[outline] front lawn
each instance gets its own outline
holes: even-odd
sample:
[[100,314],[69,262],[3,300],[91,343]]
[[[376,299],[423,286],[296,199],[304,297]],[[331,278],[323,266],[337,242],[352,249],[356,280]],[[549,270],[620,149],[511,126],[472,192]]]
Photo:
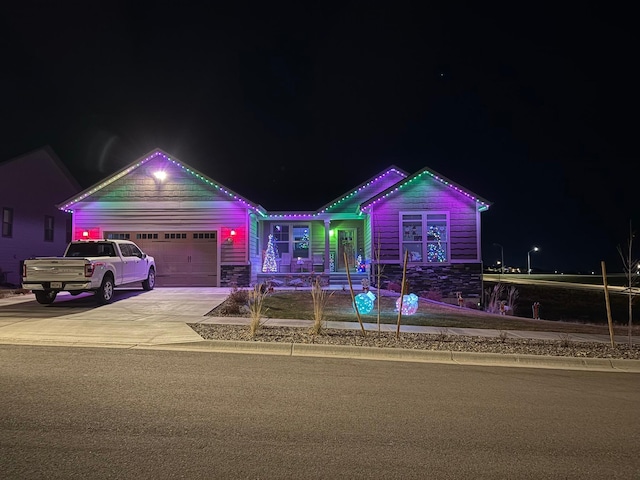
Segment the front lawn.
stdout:
[[[477,309],[448,305],[420,298],[417,314],[408,316],[404,314],[401,318],[401,324],[411,325],[509,330],[549,331],[569,333],[584,333],[608,335],[603,292],[577,290],[567,293],[565,288],[517,285],[522,309],[516,308],[516,315],[506,315],[492,314]],[[283,291],[268,294],[264,301],[267,318],[313,320],[313,299],[310,291]],[[345,291],[334,291],[327,303],[324,312],[324,320],[331,321],[358,322],[349,290]],[[368,323],[397,324],[398,316],[396,309],[396,301],[399,295],[392,292],[384,292],[380,298],[381,303],[379,321],[377,311],[377,299],[371,313],[361,316],[362,321]],[[627,333],[625,312],[626,298],[619,294],[615,299],[616,308],[614,318],[617,322],[615,329],[616,334],[623,335]],[[542,304],[541,313],[542,320],[532,320],[530,304],[537,300]],[[224,316],[225,304],[208,313],[212,316]],[[573,307],[576,316],[570,315]],[[558,316],[551,318],[552,313]],[[638,334],[638,328],[633,333]],[[355,294],[362,292],[358,289]]]

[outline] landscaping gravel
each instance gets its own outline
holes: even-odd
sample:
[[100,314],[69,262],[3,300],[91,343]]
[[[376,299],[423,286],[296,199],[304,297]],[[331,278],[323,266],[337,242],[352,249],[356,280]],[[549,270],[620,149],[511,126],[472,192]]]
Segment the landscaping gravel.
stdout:
[[394,332],[386,332],[368,331],[364,337],[361,330],[324,329],[320,335],[312,335],[307,327],[285,327],[264,325],[257,331],[255,338],[251,338],[248,326],[220,324],[190,324],[189,326],[205,340],[221,340],[333,345],[365,346],[370,347],[433,350],[484,353],[542,355],[559,356],[640,360],[640,346],[636,345],[632,347],[627,344],[618,344],[612,349],[609,343],[604,344],[592,342],[574,342],[563,336],[556,341],[551,341],[513,338],[464,336],[447,334],[445,329],[438,334],[401,333],[398,339]]

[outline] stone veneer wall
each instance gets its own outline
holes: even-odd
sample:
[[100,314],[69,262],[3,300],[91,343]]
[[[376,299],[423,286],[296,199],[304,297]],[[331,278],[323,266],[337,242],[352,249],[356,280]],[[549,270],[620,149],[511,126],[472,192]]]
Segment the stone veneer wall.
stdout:
[[[406,280],[409,284],[411,292],[416,294],[427,291],[438,292],[445,298],[456,298],[456,292],[461,292],[464,298],[482,298],[483,278],[481,264],[475,263],[471,264],[459,264],[419,266],[407,266]],[[402,265],[385,264],[383,270],[382,288],[386,288],[387,282],[402,283]],[[375,285],[375,274],[371,274],[371,284]]]
[[222,265],[221,270],[220,287],[231,287],[235,286],[240,287],[250,287],[251,271],[251,265]]

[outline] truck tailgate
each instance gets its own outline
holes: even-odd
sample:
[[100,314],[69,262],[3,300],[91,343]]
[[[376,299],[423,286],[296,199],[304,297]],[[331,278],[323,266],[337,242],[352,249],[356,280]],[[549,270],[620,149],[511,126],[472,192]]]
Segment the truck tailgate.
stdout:
[[57,257],[39,258],[35,260],[25,260],[26,275],[25,279],[29,281],[81,281],[85,279],[85,264],[90,263],[83,259],[65,259]]

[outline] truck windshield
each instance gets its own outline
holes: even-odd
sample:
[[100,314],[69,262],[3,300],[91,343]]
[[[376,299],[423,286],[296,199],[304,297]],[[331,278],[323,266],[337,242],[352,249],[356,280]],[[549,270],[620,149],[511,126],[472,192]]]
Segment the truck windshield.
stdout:
[[116,256],[114,248],[111,243],[104,243],[93,242],[89,243],[74,243],[70,245],[65,254],[65,257],[98,257],[103,256],[114,257]]

